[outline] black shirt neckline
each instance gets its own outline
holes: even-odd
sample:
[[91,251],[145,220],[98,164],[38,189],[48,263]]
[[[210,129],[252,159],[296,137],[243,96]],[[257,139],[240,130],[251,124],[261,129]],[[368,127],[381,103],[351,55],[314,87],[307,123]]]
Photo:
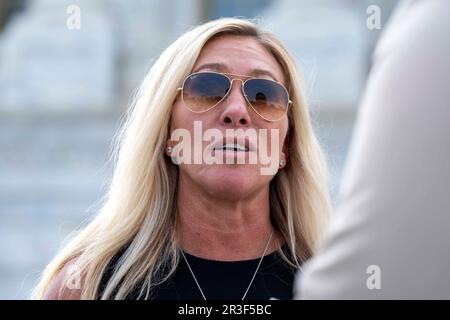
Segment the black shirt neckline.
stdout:
[[[242,263],[243,264],[247,264],[251,263],[252,264],[260,260],[262,256],[253,259],[235,260],[234,261],[222,260],[210,259],[197,256],[189,253],[183,250],[182,251],[186,257],[187,258],[189,258],[189,261],[193,260],[202,263],[221,264],[225,265],[238,264]],[[263,259],[263,260],[274,257],[279,254],[279,249],[265,255]],[[282,251],[286,252],[287,247],[288,246],[284,245],[281,247]]]

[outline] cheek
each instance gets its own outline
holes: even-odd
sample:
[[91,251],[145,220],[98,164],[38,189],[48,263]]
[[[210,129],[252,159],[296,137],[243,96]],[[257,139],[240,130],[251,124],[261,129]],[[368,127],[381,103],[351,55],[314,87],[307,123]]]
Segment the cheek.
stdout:
[[267,128],[268,136],[269,138],[267,142],[268,146],[272,150],[279,150],[279,152],[281,152],[283,148],[287,134],[287,125],[288,127],[287,120],[286,121],[281,123],[278,125],[271,126],[270,128]]
[[279,148],[281,152],[286,141],[286,139],[287,131],[283,130],[280,135],[279,140]]
[[173,130],[178,128],[182,128],[189,129],[189,126],[185,126],[190,122],[185,120],[188,119],[189,115],[190,114],[186,114],[187,109],[183,107],[181,100],[178,99],[174,104],[172,108],[171,119],[171,124],[170,122],[171,130]]
[[281,151],[286,140],[289,124],[287,117],[286,118],[281,124],[280,129],[280,138],[279,136],[280,142],[280,151]]
[[214,123],[215,124],[218,118],[217,112],[220,111],[217,107],[216,110],[210,110],[204,113],[194,113],[190,111],[184,106],[182,101],[179,98],[174,104],[172,108],[171,121],[171,131],[178,128],[183,128],[189,130],[192,134],[194,130],[194,123],[196,122],[201,125],[203,131],[208,128],[215,127]]

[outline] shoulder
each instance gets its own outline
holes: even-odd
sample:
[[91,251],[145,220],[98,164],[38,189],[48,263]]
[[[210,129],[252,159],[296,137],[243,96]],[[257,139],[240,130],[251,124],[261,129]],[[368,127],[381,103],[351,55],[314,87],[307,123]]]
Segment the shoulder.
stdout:
[[43,300],[81,300],[82,284],[82,279],[81,272],[79,268],[75,259],[72,259],[64,265],[64,266],[56,275],[51,282],[48,289],[44,295]]

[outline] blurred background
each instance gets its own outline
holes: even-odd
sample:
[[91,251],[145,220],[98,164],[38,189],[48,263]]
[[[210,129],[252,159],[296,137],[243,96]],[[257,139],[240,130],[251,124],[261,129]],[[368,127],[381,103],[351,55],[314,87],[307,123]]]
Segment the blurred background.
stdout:
[[133,0],[0,0],[0,299],[27,299],[44,267],[56,253],[65,237],[95,213],[111,172],[108,160],[112,140],[135,90],[157,56],[177,37],[197,24],[220,17],[235,16],[254,18],[284,41],[292,53],[306,81],[314,127],[327,155],[331,176],[330,192],[335,200],[358,106],[371,62],[371,52],[397,1],[390,0]]

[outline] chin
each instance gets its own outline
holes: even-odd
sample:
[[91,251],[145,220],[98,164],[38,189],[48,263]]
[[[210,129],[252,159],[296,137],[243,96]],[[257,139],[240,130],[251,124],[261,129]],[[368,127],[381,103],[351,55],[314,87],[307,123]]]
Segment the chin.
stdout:
[[212,193],[216,196],[221,196],[228,198],[239,199],[251,194],[258,190],[267,184],[265,177],[259,174],[259,169],[244,167],[246,166],[227,166],[221,165],[218,169],[218,167],[207,170],[207,175],[202,177],[203,182],[207,189],[207,191]]

